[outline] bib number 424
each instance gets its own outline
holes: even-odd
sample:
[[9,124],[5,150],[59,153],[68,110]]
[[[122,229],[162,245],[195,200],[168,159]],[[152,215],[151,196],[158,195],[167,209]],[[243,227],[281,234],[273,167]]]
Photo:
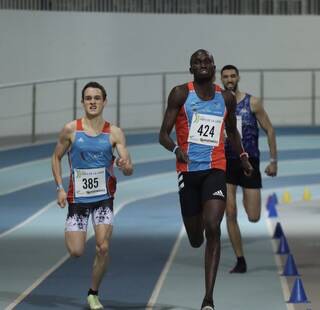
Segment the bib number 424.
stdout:
[[215,115],[199,114],[193,113],[191,124],[189,132],[188,141],[197,144],[212,146],[214,147],[219,145],[221,128],[223,123],[223,117]]
[[198,132],[200,136],[208,137],[209,135],[212,139],[214,137],[215,127],[213,126],[211,126],[211,129],[209,125],[200,125],[200,126],[197,131]]

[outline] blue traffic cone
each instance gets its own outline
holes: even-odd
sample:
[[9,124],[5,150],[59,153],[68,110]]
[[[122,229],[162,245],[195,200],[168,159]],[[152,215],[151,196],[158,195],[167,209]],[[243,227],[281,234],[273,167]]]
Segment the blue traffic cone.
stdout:
[[280,239],[280,237],[284,235],[281,225],[279,222],[277,222],[273,236],[273,239]]
[[278,204],[278,199],[276,193],[273,193],[272,196],[273,200],[275,205]]
[[274,202],[273,201],[272,195],[269,195],[267,199],[266,205],[266,209],[269,210],[270,205]]
[[283,255],[284,254],[289,254],[290,250],[289,252],[289,247],[285,236],[283,234],[280,238],[280,241],[279,246],[277,252],[277,254]]
[[267,210],[270,210],[270,208],[275,206],[277,204],[273,195],[269,195],[267,199],[267,203],[266,206]]
[[278,217],[278,214],[276,208],[274,204],[270,204],[269,209],[268,207],[269,212],[268,217],[272,218],[277,217]]
[[290,299],[286,302],[291,303],[309,303],[305,291],[303,287],[302,281],[300,278],[296,278],[292,289]]
[[289,254],[287,258],[287,260],[285,265],[284,270],[282,274],[284,276],[299,276],[295,262],[292,254]]

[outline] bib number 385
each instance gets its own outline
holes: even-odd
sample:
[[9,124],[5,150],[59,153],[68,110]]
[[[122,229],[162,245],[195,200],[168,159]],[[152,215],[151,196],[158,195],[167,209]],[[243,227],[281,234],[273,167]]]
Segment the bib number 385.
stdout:
[[102,195],[107,193],[106,184],[105,168],[96,168],[94,169],[74,169],[74,177],[75,193],[75,197],[90,197],[95,196]]
[[205,145],[214,146],[218,146],[220,142],[220,137],[221,129],[223,121],[223,117],[218,116],[214,115],[198,114],[194,113],[192,119],[191,126],[189,131],[188,142],[190,142]]

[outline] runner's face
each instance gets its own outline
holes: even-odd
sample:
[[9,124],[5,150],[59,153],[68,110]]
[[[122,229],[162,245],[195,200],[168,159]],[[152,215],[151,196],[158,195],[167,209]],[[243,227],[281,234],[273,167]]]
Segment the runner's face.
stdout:
[[223,85],[226,90],[236,91],[238,87],[239,77],[234,69],[228,69],[230,70],[225,70],[222,72],[221,79]]
[[82,102],[85,110],[86,114],[92,116],[96,116],[102,114],[103,109],[106,103],[106,100],[103,100],[103,96],[101,90],[97,88],[92,88],[90,87],[85,90],[84,94],[84,98]]
[[215,67],[212,55],[202,52],[198,53],[194,56],[193,57],[191,61],[191,66],[190,71],[194,76],[195,79],[210,79],[214,77],[215,71]]

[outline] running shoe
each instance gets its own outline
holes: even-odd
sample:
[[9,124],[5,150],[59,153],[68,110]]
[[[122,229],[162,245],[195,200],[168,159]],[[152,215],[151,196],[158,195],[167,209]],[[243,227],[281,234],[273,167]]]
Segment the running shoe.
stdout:
[[203,300],[201,308],[201,310],[215,310],[215,308],[212,299],[211,301],[209,300]]
[[215,310],[214,306],[207,306],[209,305],[202,307],[201,310]]
[[240,259],[238,259],[236,263],[236,264],[232,270],[230,270],[230,273],[246,273],[247,271],[247,266],[246,262],[244,258]]
[[103,305],[101,304],[97,295],[94,295],[90,294],[89,296],[88,294],[87,300],[89,307],[92,310],[97,310],[104,309]]

